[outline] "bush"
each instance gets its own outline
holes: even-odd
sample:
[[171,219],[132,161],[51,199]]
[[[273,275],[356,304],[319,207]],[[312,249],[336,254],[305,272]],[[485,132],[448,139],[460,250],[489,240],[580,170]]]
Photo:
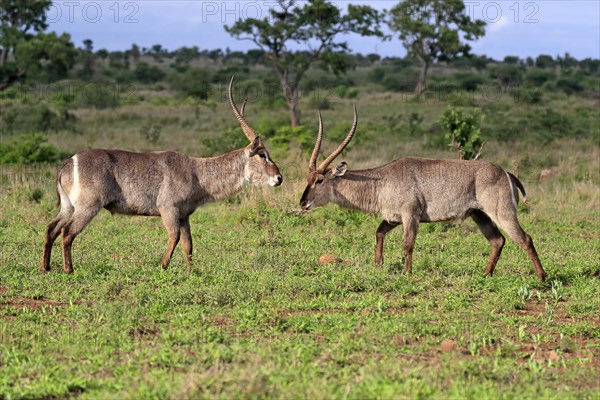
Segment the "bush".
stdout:
[[73,102],[75,106],[84,108],[89,107],[93,107],[99,109],[114,108],[120,106],[120,96],[117,85],[86,84],[80,86]]
[[539,68],[535,68],[530,70],[525,74],[524,79],[524,83],[534,86],[539,87],[549,81],[553,80],[556,76],[554,72]]
[[191,96],[200,99],[206,100],[210,93],[210,89],[211,75],[210,71],[200,68],[190,68],[185,73],[173,75],[170,80],[171,87],[176,91],[186,96]]
[[136,80],[142,83],[150,84],[151,83],[155,83],[161,80],[165,77],[165,73],[159,68],[155,66],[151,66],[144,62],[139,62],[134,71],[134,75]]
[[564,77],[559,79],[556,83],[556,87],[564,92],[569,95],[575,93],[581,92],[584,88],[578,79],[574,77]]
[[367,78],[370,82],[375,83],[382,83],[385,77],[385,73],[384,69],[380,67],[376,67],[369,72]]
[[310,96],[308,103],[308,108],[316,110],[327,110],[333,107],[327,96],[327,94],[323,95],[318,92],[312,92]]
[[492,67],[488,68],[490,77],[495,79],[504,86],[510,86],[518,84],[522,81],[523,73],[523,68],[517,65],[509,64],[497,64]]
[[469,72],[461,72],[460,73],[456,73],[453,77],[458,83],[461,88],[468,91],[475,91],[479,85],[485,84],[486,80],[481,74],[477,74]]
[[68,153],[59,152],[54,146],[46,144],[47,138],[39,134],[23,135],[8,142],[4,143],[0,143],[0,164],[21,164],[44,163],[53,163],[61,160],[67,157]]
[[[295,146],[299,147],[302,152],[308,152],[314,145],[314,136],[316,131],[307,126],[300,126],[292,128],[286,118],[280,119],[262,119],[255,125],[256,131],[260,133],[261,139],[269,143],[269,150],[272,158],[276,160],[285,159],[290,155],[290,147]],[[247,138],[243,134],[239,125],[233,125],[223,130],[220,136],[200,139],[205,148],[205,156],[212,156],[221,154],[247,146],[249,143]]]
[[73,115],[65,111],[62,116],[57,113],[44,104],[21,107],[12,107],[2,111],[0,121],[0,129],[5,132],[12,133],[23,133],[35,131],[42,132],[56,131],[62,129],[67,128],[70,122],[76,118]]
[[457,150],[460,159],[476,159],[479,157],[483,144],[480,137],[481,135],[480,123],[482,114],[480,109],[476,109],[469,115],[464,114],[462,110],[451,108],[447,108],[439,121],[442,127],[445,131],[445,138],[452,142],[448,145]]

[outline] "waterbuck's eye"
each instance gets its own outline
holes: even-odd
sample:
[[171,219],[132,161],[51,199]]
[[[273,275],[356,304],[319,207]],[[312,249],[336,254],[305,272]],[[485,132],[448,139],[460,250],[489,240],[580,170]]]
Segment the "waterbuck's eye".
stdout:
[[258,153],[258,156],[263,159],[266,159],[266,155],[263,153]]
[[320,176],[316,179],[316,183],[319,184],[323,182],[323,178],[324,177]]

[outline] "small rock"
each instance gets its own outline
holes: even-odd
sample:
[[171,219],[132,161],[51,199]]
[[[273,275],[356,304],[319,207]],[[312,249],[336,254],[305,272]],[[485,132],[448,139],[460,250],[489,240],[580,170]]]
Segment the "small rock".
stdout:
[[452,340],[448,339],[444,339],[441,344],[441,351],[445,353],[453,351],[456,347],[456,342],[455,342]]
[[335,262],[335,257],[333,254],[327,253],[328,254],[324,254],[319,257],[318,262],[319,265],[323,265],[330,264]]
[[556,351],[553,350],[548,353],[548,360],[555,361],[557,361],[559,358],[558,353],[557,355]]

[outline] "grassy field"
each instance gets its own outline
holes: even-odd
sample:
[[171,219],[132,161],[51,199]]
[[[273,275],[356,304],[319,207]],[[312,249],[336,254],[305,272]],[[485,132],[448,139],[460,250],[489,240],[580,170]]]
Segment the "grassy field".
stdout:
[[[159,218],[112,216],[103,210],[74,244],[74,275],[63,274],[59,243],[54,247],[51,273],[38,272],[45,226],[55,214],[54,166],[3,167],[0,191],[0,256],[0,398],[330,398],[600,398],[600,153],[597,139],[559,139],[544,144],[523,140],[511,144],[489,140],[484,157],[520,174],[532,205],[519,207],[520,222],[534,240],[549,280],[540,284],[523,249],[508,240],[493,278],[482,277],[490,246],[471,221],[421,225],[414,255],[413,276],[402,275],[402,235],[399,229],[387,236],[384,266],[373,266],[375,231],[380,221],[376,217],[329,206],[304,215],[297,212],[308,154],[293,150],[279,163],[287,180],[278,188],[249,188],[229,201],[201,208],[191,217],[195,266],[188,274],[180,249],[166,272],[158,264],[167,240]],[[54,133],[49,141],[68,152],[87,147],[118,147],[132,149],[173,148],[200,155],[199,131],[214,135],[235,121],[223,103],[213,112],[203,106],[195,119],[191,105],[153,106],[145,102],[110,110],[76,109],[80,133]],[[454,157],[450,152],[427,145],[427,138],[379,137],[376,123],[393,111],[394,95],[373,93],[357,101],[361,118],[356,139],[364,132],[372,142],[354,145],[344,157],[352,168],[374,166],[404,155]],[[342,136],[351,120],[351,101],[342,100],[324,114],[327,135]],[[402,103],[403,112],[419,111],[429,123],[440,115],[446,104],[432,101],[423,103]],[[139,123],[162,118],[162,135],[155,144],[140,139]],[[251,122],[279,113],[249,106],[247,114]],[[551,108],[574,107],[569,98],[552,100]],[[320,254],[335,254],[335,263],[318,265]],[[539,172],[550,167],[549,176],[540,182]],[[514,107],[514,112],[535,114],[535,110]]]

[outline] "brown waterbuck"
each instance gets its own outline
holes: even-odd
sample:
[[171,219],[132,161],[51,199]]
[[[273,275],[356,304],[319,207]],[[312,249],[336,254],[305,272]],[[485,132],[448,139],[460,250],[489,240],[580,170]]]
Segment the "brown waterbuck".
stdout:
[[71,252],[73,240],[103,207],[113,213],[133,215],[160,216],[168,234],[168,245],[161,262],[162,267],[166,269],[179,240],[189,269],[192,261],[192,241],[190,229],[189,216],[201,205],[226,198],[240,191],[246,183],[280,185],[283,179],[277,166],[271,159],[263,143],[243,116],[245,101],[240,112],[235,104],[232,93],[234,78],[231,78],[228,95],[230,105],[250,143],[244,148],[232,151],[223,155],[209,158],[196,158],[172,151],[137,153],[118,150],[108,150],[94,149],[81,152],[66,160],[57,172],[56,185],[60,207],[59,215],[51,221],[46,230],[41,270],[49,271],[52,246],[57,237],[62,233],[63,266],[65,273],[73,272]]
[[491,245],[491,254],[484,274],[492,276],[506,239],[499,230],[501,228],[526,251],[533,264],[537,276],[543,281],[546,275],[530,237],[521,227],[517,218],[518,189],[525,196],[523,185],[515,176],[496,165],[484,161],[442,160],[409,157],[396,160],[376,168],[361,170],[348,170],[345,161],[332,170],[329,165],[345,148],[355,133],[358,119],[355,106],[353,126],[345,139],[317,168],[317,160],[323,137],[323,123],[319,112],[319,129],[316,143],[309,164],[308,183],[299,203],[304,211],[332,202],[344,207],[376,214],[384,218],[376,232],[375,264],[383,263],[383,244],[385,235],[401,223],[404,227],[404,273],[412,272],[412,254],[420,222],[437,222],[471,217]]

